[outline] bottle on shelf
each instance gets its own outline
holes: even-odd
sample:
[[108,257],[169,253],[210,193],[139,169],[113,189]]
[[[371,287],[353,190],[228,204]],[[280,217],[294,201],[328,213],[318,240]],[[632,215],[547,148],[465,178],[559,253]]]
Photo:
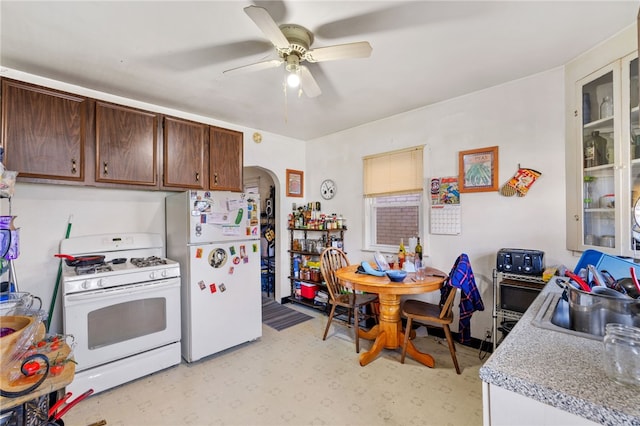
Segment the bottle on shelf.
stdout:
[[591,120],[591,107],[590,94],[588,93],[583,93],[583,125],[588,124]]
[[423,257],[423,252],[422,247],[420,243],[420,237],[417,237],[417,242],[415,248],[415,252],[416,260],[422,261]]
[[613,105],[611,100],[609,96],[605,96],[602,101],[601,105],[600,106],[600,119],[608,118],[609,117],[613,115]]
[[584,167],[588,168],[610,163],[607,158],[607,140],[601,136],[599,131],[593,131],[588,137],[587,135],[584,145]]

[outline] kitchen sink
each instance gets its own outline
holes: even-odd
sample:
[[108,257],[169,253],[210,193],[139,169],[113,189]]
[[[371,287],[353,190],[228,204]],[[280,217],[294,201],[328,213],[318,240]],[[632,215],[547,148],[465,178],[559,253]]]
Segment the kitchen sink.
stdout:
[[579,337],[602,341],[603,336],[578,331],[570,329],[569,308],[569,303],[563,299],[561,293],[547,293],[540,308],[531,323],[537,327],[568,334]]

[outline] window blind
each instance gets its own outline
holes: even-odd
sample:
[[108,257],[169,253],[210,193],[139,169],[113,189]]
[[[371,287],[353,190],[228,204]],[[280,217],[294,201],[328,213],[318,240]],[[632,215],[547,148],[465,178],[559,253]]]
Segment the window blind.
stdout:
[[392,194],[397,194],[422,191],[423,187],[423,146],[409,148],[363,157],[364,196],[368,197]]

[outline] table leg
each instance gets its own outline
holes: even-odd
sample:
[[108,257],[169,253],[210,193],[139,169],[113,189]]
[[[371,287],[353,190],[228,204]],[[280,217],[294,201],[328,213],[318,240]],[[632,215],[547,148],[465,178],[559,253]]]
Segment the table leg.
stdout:
[[[365,366],[376,358],[383,348],[388,349],[396,349],[401,347],[404,341],[404,334],[402,330],[400,314],[400,299],[399,295],[389,294],[379,294],[380,306],[379,324],[375,326],[369,331],[359,330],[359,336],[366,339],[375,339],[374,343],[369,351],[360,354],[359,361],[361,366]],[[421,352],[417,350],[410,340],[407,346],[407,354],[415,360],[429,367],[434,367],[434,360],[432,356]]]
[[383,348],[390,349],[396,349],[403,343],[400,339],[401,330],[400,309],[400,296],[391,294],[379,294],[380,305],[379,324],[373,328],[368,332],[363,332],[359,335],[366,338],[373,338],[375,335],[375,340],[371,349],[367,352],[360,354],[360,365],[363,366],[374,360]]
[[[428,367],[433,368],[435,364],[434,358],[431,355],[418,351],[411,340],[409,340],[407,346],[406,355],[410,357]],[[401,345],[404,341],[404,333],[401,333],[401,337],[402,341],[400,343]]]
[[377,324],[368,331],[358,328],[358,333],[360,338],[369,339],[367,340],[372,340],[376,339],[379,333],[379,327]]
[[375,359],[384,347],[386,339],[386,333],[383,331],[378,334],[370,350],[365,352],[361,353],[359,358],[359,362],[362,367],[366,365]]

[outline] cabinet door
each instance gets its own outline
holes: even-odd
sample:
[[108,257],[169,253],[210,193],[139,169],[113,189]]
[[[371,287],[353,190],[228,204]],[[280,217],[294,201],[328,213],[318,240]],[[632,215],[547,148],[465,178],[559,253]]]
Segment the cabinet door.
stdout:
[[582,106],[581,122],[579,138],[581,148],[580,153],[582,192],[582,231],[580,249],[595,248],[612,253],[620,252],[620,211],[616,209],[616,201],[620,196],[621,177],[619,170],[623,160],[620,150],[619,134],[621,113],[620,87],[620,64],[616,62],[581,80],[576,91],[580,96],[580,102]]
[[2,79],[2,145],[4,149],[4,164],[8,170],[19,171],[19,177],[75,181],[80,182],[84,181],[84,162],[88,107],[88,99],[83,97],[11,80]]
[[637,252],[640,248],[640,134],[639,111],[639,81],[638,58],[636,53],[623,58],[622,65],[623,96],[622,139],[624,164],[628,164],[632,166],[623,169],[623,181],[630,183],[625,189],[624,196],[621,200],[622,224],[622,232],[625,251],[621,254],[638,258]]
[[206,151],[207,125],[170,117],[164,117],[164,135],[163,186],[169,188],[205,190],[208,178],[205,173],[205,165]]
[[210,127],[210,141],[209,145],[210,153],[209,182],[209,188],[213,190],[225,190],[242,192],[243,188],[243,133],[226,129],[215,127]]
[[96,182],[116,183],[151,186],[157,186],[157,153],[158,149],[157,138],[157,127],[158,123],[156,114],[127,107],[98,101],[96,105]]

